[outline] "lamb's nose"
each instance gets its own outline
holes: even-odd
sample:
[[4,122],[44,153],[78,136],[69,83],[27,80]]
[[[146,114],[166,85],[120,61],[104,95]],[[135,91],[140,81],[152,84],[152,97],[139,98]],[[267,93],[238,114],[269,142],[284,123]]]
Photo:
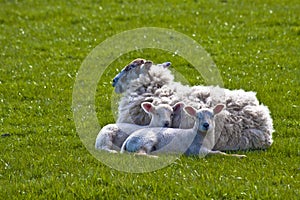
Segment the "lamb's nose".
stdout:
[[209,124],[208,123],[204,123],[203,126],[204,128],[208,129],[209,128]]

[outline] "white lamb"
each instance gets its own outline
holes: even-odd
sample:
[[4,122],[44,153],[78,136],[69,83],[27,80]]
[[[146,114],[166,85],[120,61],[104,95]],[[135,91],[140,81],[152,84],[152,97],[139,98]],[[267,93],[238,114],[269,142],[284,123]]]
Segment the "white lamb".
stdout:
[[[196,86],[190,87],[181,85],[180,83],[174,82],[174,77],[168,69],[148,62],[147,69],[141,65],[144,70],[139,70],[131,69],[133,74],[138,72],[135,76],[125,77],[128,72],[122,74],[122,83],[116,83],[127,86],[119,105],[119,109],[118,122],[124,122],[142,125],[149,124],[150,118],[145,113],[141,112],[140,103],[147,101],[157,105],[164,103],[171,105],[181,101],[188,105],[192,106],[197,109],[204,108],[211,108],[220,103],[225,104],[227,116],[224,125],[226,131],[220,132],[220,138],[216,145],[215,149],[222,150],[251,149],[264,149],[270,146],[273,142],[272,138],[273,128],[272,119],[269,111],[267,107],[260,104],[254,92],[247,92],[243,90],[230,90],[213,86]],[[177,114],[178,112],[173,117],[172,128],[192,128],[195,120],[184,112]]]
[[222,111],[225,106],[223,104],[219,104],[212,109],[206,109],[206,108],[198,110],[198,111],[192,107],[188,106],[183,109],[196,120],[193,128],[189,129],[160,128],[146,128],[136,131],[129,136],[122,145],[121,152],[122,154],[126,151],[131,152],[136,152],[139,154],[145,154],[147,155],[152,154],[163,153],[176,154],[195,155],[218,154],[229,156],[242,157],[246,157],[245,155],[229,154],[219,151],[215,151],[211,150],[215,143],[214,138],[214,134],[215,124],[214,120],[216,115]]
[[[99,133],[96,139],[95,146],[96,149],[103,150],[113,153],[118,152],[115,150],[120,150],[121,146],[127,137],[133,132],[137,130],[146,127],[133,124],[123,123],[118,123],[116,124],[109,124],[103,127]],[[143,102],[141,106],[145,112],[151,116],[151,122],[147,127],[171,127],[171,118],[173,114],[173,110],[179,110],[179,107],[183,104],[176,104],[173,108],[166,104],[162,104],[158,106],[154,106],[153,104],[147,102]]]

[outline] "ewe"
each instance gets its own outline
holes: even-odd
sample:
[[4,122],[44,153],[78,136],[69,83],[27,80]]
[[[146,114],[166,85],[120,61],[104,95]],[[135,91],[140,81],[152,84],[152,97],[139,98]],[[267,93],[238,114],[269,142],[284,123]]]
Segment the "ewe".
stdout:
[[134,132],[126,139],[121,148],[121,153],[124,153],[124,151],[132,152],[136,152],[139,154],[146,154],[155,153],[153,154],[162,153],[176,154],[195,155],[218,154],[229,156],[241,157],[245,157],[245,155],[229,154],[219,151],[215,151],[211,150],[215,144],[214,137],[215,124],[214,120],[216,115],[222,111],[225,106],[220,104],[211,109],[206,108],[198,110],[198,111],[192,107],[188,106],[183,109],[196,120],[193,128],[189,129],[160,128],[145,128],[138,130]]
[[[116,153],[120,148],[123,143],[128,136],[133,132],[137,130],[146,127],[133,124],[123,123],[118,123],[116,124],[109,124],[103,127],[97,136],[95,144],[95,148],[101,150],[105,150],[109,152]],[[163,104],[156,106],[147,102],[143,102],[141,106],[145,112],[151,116],[151,121],[148,127],[171,127],[171,120],[173,113],[173,109],[178,111],[181,104],[176,104],[173,108],[167,104]]]

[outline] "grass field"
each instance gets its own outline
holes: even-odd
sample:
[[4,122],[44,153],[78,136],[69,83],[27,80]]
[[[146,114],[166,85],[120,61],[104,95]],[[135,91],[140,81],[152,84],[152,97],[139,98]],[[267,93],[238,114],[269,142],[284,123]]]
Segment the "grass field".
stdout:
[[[1,106],[0,115],[0,199],[242,199],[299,199],[300,193],[300,56],[300,4],[298,0],[240,1],[236,0],[188,1],[135,1],[85,1],[23,0],[0,0],[0,102]],[[204,158],[182,157],[167,167],[153,172],[138,174],[121,172],[110,168],[93,157],[85,147],[77,134],[73,118],[72,105],[72,94],[77,72],[85,58],[96,46],[106,39],[118,33],[140,27],[159,27],[172,29],[187,35],[197,41],[209,52],[220,71],[226,88],[235,89],[239,88],[256,91],[259,100],[271,110],[275,129],[273,146],[265,151],[255,151],[245,152],[247,159],[226,158],[217,156]],[[113,89],[110,82],[119,69],[136,57],[143,57],[157,62],[172,61],[172,68],[182,74],[192,85],[203,84],[191,65],[183,59],[171,53],[153,49],[145,49],[120,56],[106,70],[98,84],[96,97],[97,113],[100,127],[114,121],[110,100]]]

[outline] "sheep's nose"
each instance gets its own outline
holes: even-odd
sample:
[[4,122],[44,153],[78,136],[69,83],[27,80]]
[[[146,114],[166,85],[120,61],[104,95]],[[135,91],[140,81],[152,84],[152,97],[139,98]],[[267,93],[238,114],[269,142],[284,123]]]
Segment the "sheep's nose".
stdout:
[[169,121],[166,121],[164,125],[164,127],[169,127],[170,123]]
[[208,129],[209,127],[209,123],[204,123],[203,126],[204,128]]

